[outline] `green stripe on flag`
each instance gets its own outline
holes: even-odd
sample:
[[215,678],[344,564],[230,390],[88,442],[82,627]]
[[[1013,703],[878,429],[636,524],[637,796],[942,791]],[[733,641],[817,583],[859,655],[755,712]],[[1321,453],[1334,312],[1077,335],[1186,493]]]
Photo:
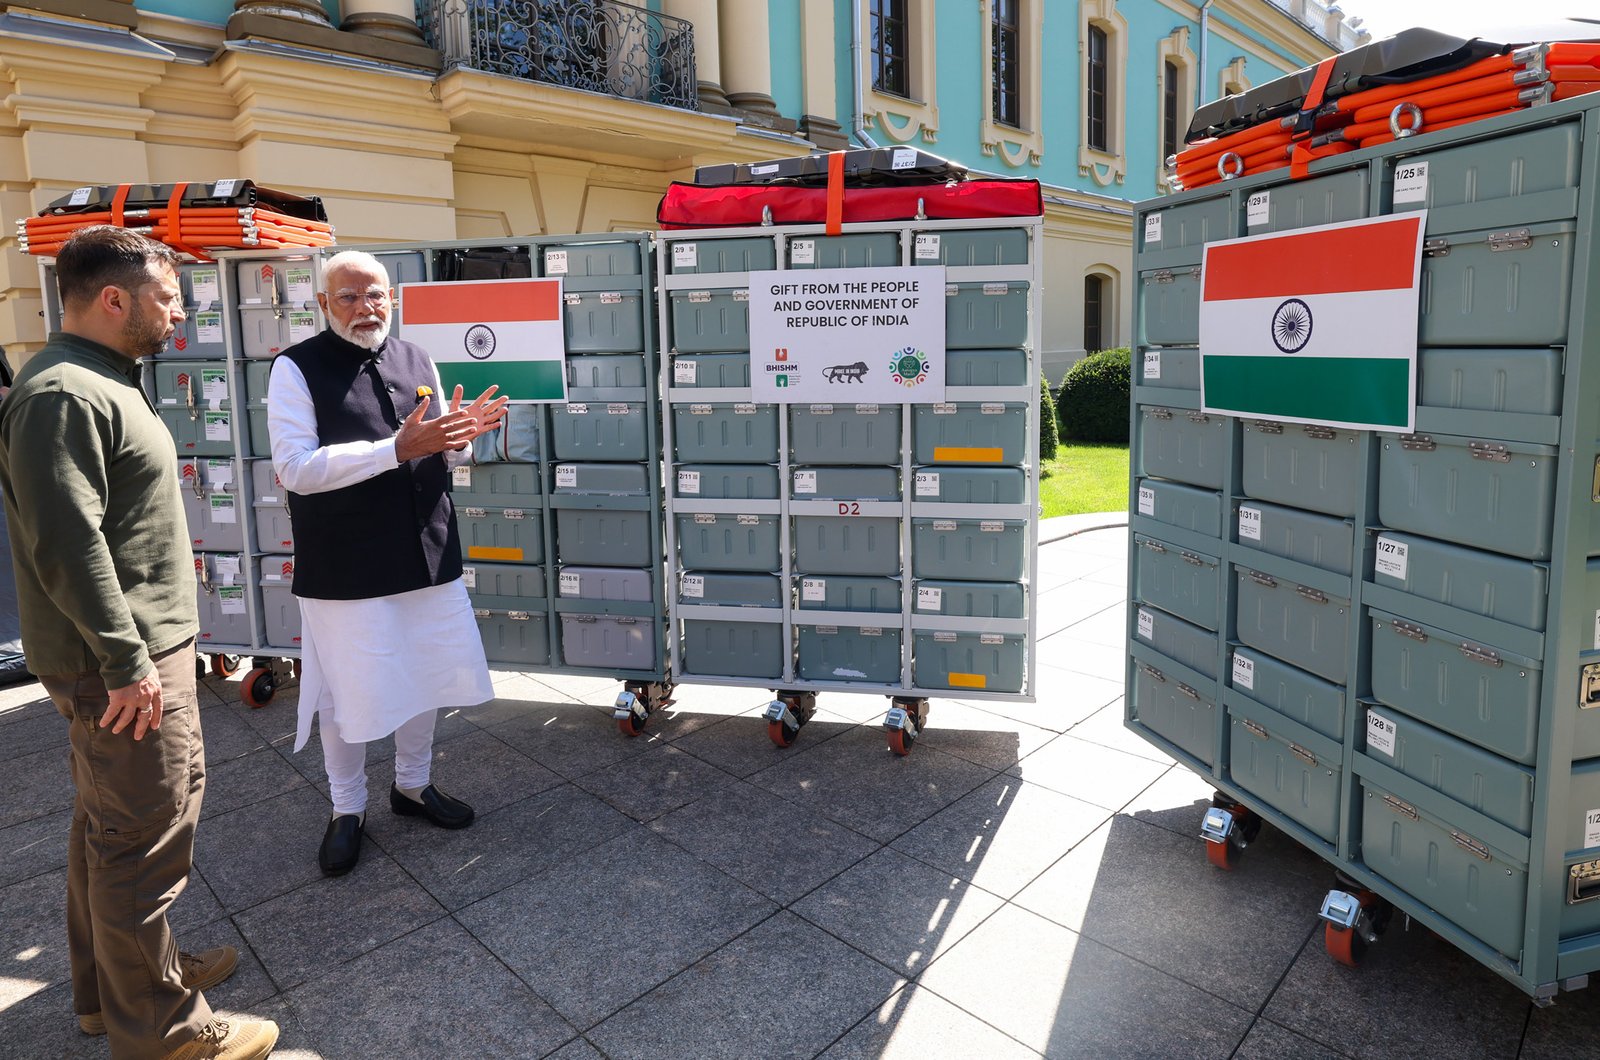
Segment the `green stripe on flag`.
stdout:
[[479,362],[452,361],[436,362],[447,400],[457,384],[463,387],[465,401],[471,401],[489,386],[499,384],[498,396],[510,397],[514,400],[541,401],[560,400],[564,397],[563,380],[564,364],[558,361],[509,361]]
[[1411,404],[1409,360],[1391,358],[1346,358],[1271,356],[1212,356],[1203,358],[1204,401],[1207,407],[1238,413],[1403,428],[1407,425]]

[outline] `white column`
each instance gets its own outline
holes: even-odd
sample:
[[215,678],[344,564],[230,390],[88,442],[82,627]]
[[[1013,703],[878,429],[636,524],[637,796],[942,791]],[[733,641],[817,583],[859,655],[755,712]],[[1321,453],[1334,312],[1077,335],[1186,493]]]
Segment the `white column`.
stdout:
[[339,28],[346,31],[416,45],[425,44],[425,38],[415,19],[416,7],[414,0],[340,0],[341,21]]
[[717,0],[664,0],[663,13],[690,21],[694,29],[697,90],[702,107],[713,112],[726,111],[730,105],[723,89],[720,56],[720,29]]
[[769,22],[767,0],[720,0],[722,48],[721,52],[725,90],[730,103],[735,107],[761,117],[779,118],[771,92],[771,72]]

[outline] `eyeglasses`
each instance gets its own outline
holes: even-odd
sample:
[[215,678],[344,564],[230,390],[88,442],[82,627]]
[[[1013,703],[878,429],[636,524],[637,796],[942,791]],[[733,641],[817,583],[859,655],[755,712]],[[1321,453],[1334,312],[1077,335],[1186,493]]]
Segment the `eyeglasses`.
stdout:
[[347,309],[352,308],[359,303],[364,303],[376,306],[387,304],[389,300],[389,294],[387,290],[374,289],[361,293],[343,292],[333,296],[333,301],[341,307]]

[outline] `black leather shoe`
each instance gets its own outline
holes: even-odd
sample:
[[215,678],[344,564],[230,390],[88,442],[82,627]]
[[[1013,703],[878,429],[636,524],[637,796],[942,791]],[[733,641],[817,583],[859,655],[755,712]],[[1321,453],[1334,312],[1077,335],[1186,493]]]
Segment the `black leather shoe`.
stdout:
[[364,828],[362,815],[346,814],[334,817],[330,820],[319,850],[318,861],[324,874],[330,876],[341,876],[354,868],[358,861]]
[[390,799],[392,811],[403,816],[425,816],[432,824],[449,829],[465,828],[475,820],[475,811],[464,802],[446,795],[431,784],[422,789],[419,802],[408,797],[395,786],[391,787]]

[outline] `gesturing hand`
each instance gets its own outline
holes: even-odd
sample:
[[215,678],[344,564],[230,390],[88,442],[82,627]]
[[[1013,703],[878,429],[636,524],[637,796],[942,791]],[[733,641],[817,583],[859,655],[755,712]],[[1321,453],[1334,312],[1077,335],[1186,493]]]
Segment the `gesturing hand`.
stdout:
[[400,463],[441,452],[448,448],[457,448],[471,441],[475,434],[476,422],[469,412],[451,411],[429,420],[423,419],[431,403],[431,396],[424,395],[413,412],[402,424],[396,436],[396,457]]
[[130,722],[134,723],[133,740],[140,741],[147,731],[159,728],[163,710],[163,695],[158,675],[153,669],[149,674],[130,685],[108,690],[109,704],[98,723],[101,728],[109,727],[114,734],[121,734]]
[[[491,385],[464,410],[460,409],[463,396],[463,387],[457,385],[454,389],[450,406],[452,413],[462,411],[472,416],[478,425],[467,442],[499,426],[503,420],[510,399],[503,397],[491,400],[499,386]],[[456,447],[464,449],[464,444]]]

